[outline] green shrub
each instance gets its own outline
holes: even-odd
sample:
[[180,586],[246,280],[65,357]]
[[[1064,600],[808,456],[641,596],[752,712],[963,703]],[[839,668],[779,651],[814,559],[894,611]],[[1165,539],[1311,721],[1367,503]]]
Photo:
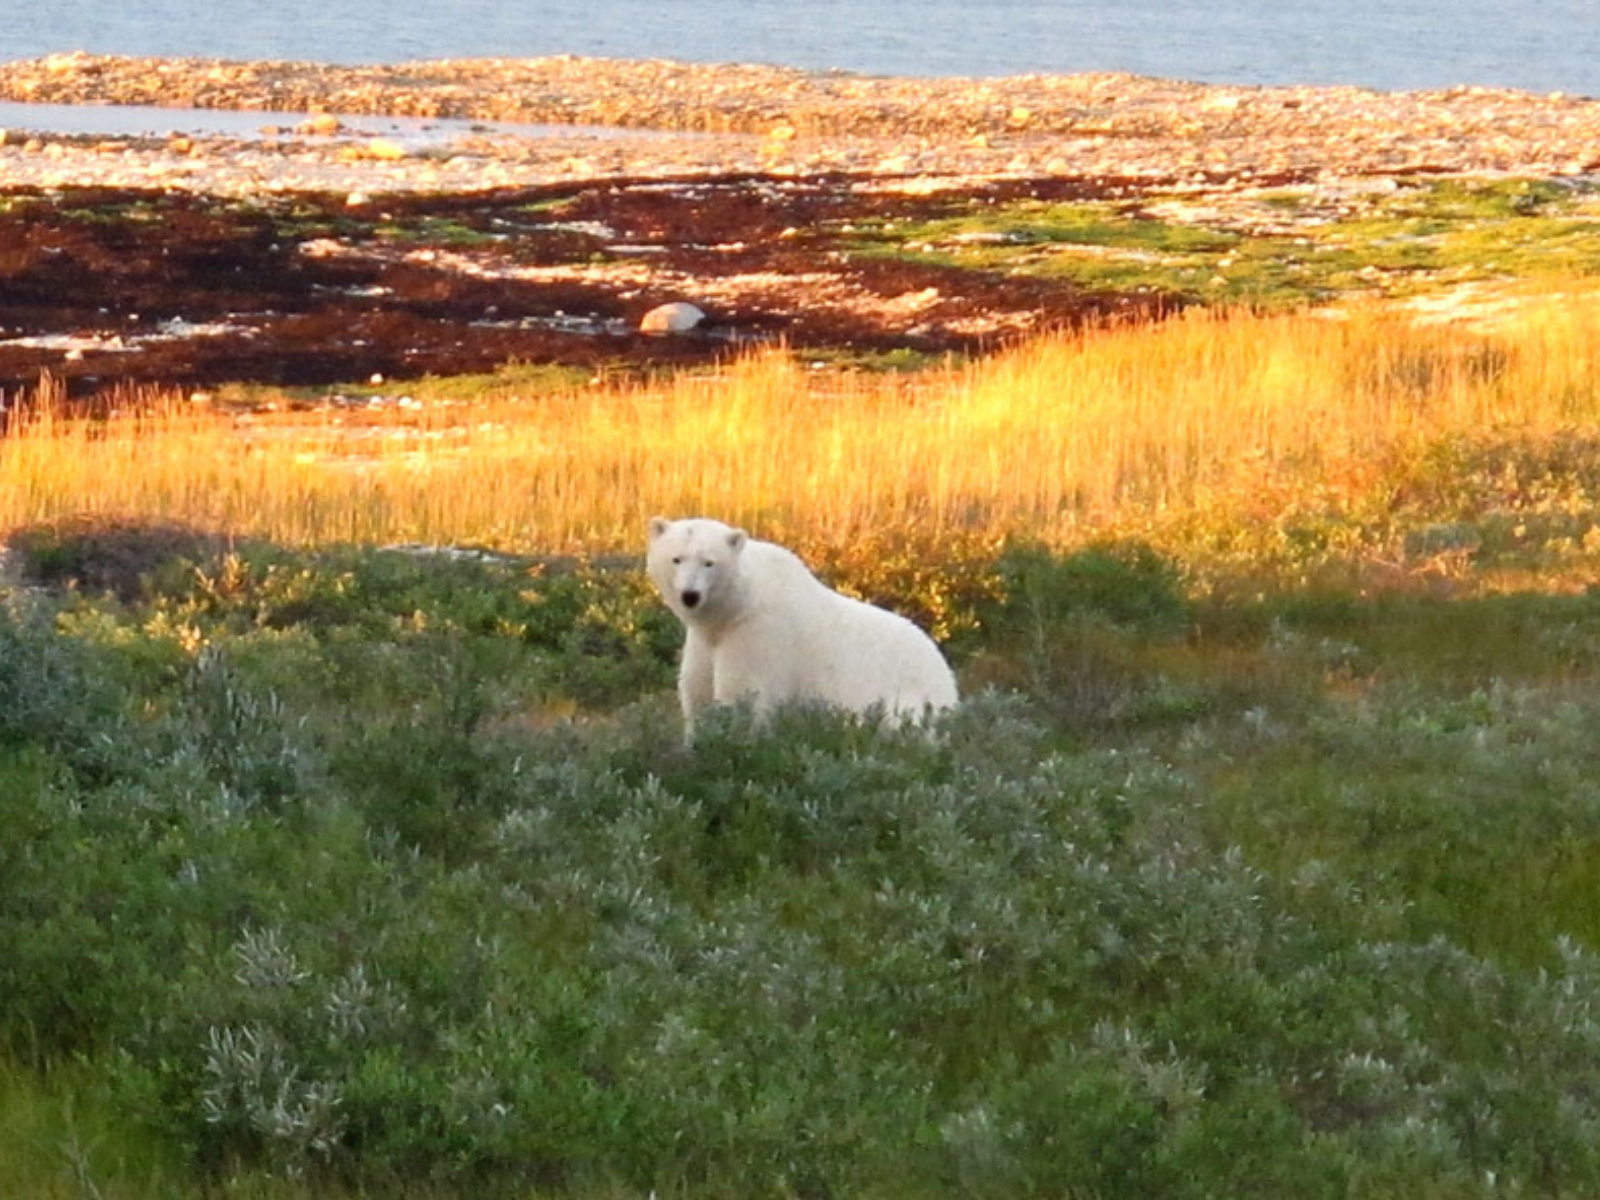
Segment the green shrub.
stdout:
[[1039,547],[1013,547],[999,560],[1000,598],[979,610],[987,644],[970,675],[982,683],[1023,690],[1064,727],[1076,733],[1190,719],[1205,709],[1206,696],[1151,665],[1149,646],[1173,642],[1184,630],[1191,610],[1176,568],[1143,544],[1096,546],[1061,557]]
[[984,625],[995,637],[1028,637],[1040,629],[1080,620],[1101,620],[1119,628],[1152,634],[1181,632],[1188,613],[1188,604],[1176,566],[1143,543],[1100,544],[1061,556],[1035,546],[1013,546],[998,560],[1003,592],[1000,602],[985,614]]
[[[203,1190],[272,1194],[824,1196],[1457,1196],[1586,1194],[1600,1185],[1596,762],[1585,599],[1477,609],[1376,608],[1360,599],[1267,605],[1213,633],[1164,564],[1150,557],[1048,561],[998,614],[971,669],[1009,670],[1028,686],[972,694],[928,732],[801,708],[758,726],[740,709],[713,712],[686,749],[668,685],[676,632],[636,572],[537,573],[500,565],[255,557],[252,550],[206,586],[188,569],[132,601],[28,599],[0,616],[0,1045],[33,1068],[76,1061],[109,1109],[138,1113]],[[1530,611],[1568,633],[1517,649],[1524,683],[1482,681],[1483,659],[1417,634],[1446,614],[1481,630],[1526,628]],[[309,601],[302,623],[260,618],[289,594]],[[1063,701],[1071,672],[1096,677]]]
[[86,776],[104,779],[114,774],[130,724],[127,711],[132,702],[109,670],[79,643],[57,635],[53,625],[54,611],[45,606],[27,612],[0,603],[0,748],[47,750],[71,769]]

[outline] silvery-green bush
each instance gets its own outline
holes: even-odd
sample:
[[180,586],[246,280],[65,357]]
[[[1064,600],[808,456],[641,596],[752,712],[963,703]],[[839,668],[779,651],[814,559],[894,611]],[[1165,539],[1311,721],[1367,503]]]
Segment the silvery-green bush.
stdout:
[[[150,613],[85,610],[13,611],[0,626],[0,680],[17,698],[0,747],[0,800],[11,837],[0,843],[0,1032],[14,1056],[108,1063],[105,1084],[202,1169],[508,1194],[548,1191],[685,1194],[1489,1196],[1579,1194],[1600,1184],[1599,969],[1582,925],[1581,881],[1595,838],[1593,703],[1529,688],[1375,687],[1358,707],[1270,684],[1303,660],[1329,670],[1319,618],[1265,622],[1250,706],[1211,705],[1133,736],[1060,723],[1047,700],[977,693],[929,734],[800,710],[763,729],[738,710],[715,714],[686,750],[665,685],[572,721],[520,721],[517,666],[543,687],[552,646],[490,623],[327,620],[295,629],[185,608],[204,649],[152,653],[164,627]],[[1544,927],[1581,932],[1523,949],[1482,897],[1514,897],[1537,867],[1547,887]],[[26,696],[27,678],[51,681],[49,696]]]

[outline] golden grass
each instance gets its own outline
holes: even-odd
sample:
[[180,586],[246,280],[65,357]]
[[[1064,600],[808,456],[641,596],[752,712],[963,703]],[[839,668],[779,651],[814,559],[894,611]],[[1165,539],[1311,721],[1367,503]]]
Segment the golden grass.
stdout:
[[1033,537],[1060,544],[1205,504],[1255,505],[1287,488],[1359,485],[1363,468],[1450,433],[1512,426],[1529,433],[1592,422],[1600,415],[1600,299],[1556,294],[1530,298],[1489,332],[1419,323],[1389,308],[1330,316],[1195,313],[1157,326],[1114,328],[1043,338],[983,363],[909,378],[810,372],[778,352],[739,360],[718,376],[527,399],[499,393],[373,423],[332,412],[239,417],[175,403],[151,404],[101,423],[35,415],[0,440],[0,530],[87,512],[167,518],[290,543],[466,543],[529,551],[607,552],[637,547],[648,514],[710,513],[789,540],[836,543],[893,527],[929,537]]

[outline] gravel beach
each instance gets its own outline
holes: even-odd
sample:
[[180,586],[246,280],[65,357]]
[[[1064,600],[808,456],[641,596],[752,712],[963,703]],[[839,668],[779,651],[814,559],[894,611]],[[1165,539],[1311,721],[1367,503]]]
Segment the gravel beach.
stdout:
[[[798,176],[837,172],[914,180],[926,188],[944,179],[1114,176],[1223,184],[1289,174],[1342,178],[1415,173],[1581,175],[1600,169],[1600,101],[1484,88],[1401,94],[1346,87],[1215,86],[1110,73],[975,80],[888,78],[754,66],[574,58],[458,60],[357,68],[305,63],[130,58],[70,54],[0,65],[0,99],[29,103],[144,105],[307,114],[307,120],[248,139],[212,137],[74,138],[11,129],[0,147],[0,186],[158,186],[225,194],[313,190],[362,192],[478,190],[620,176],[639,178],[750,173]],[[558,131],[473,132],[419,149],[363,132],[360,117],[380,114],[559,126]]]

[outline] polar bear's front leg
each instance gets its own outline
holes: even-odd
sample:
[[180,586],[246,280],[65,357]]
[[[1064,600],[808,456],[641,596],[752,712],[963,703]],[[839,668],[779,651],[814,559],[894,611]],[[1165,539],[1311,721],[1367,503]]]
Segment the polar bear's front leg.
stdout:
[[714,698],[714,668],[711,648],[701,636],[691,629],[687,633],[680,664],[679,693],[684,722],[686,739],[692,737],[695,720],[699,712],[711,704]]
[[746,705],[758,724],[768,721],[780,705],[795,698],[794,658],[805,658],[805,649],[780,630],[774,630],[769,623],[750,622],[719,642],[717,667],[714,676],[713,700],[719,705]]

